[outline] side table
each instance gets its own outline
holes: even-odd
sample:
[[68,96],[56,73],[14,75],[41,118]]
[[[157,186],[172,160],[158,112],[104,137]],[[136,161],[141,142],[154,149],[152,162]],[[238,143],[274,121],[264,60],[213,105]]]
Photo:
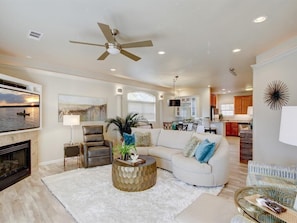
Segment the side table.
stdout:
[[80,157],[81,143],[75,143],[71,144],[69,143],[65,143],[64,146],[64,171],[65,169],[66,159],[70,157],[75,157],[76,155],[77,159],[77,164],[79,168],[80,166]]

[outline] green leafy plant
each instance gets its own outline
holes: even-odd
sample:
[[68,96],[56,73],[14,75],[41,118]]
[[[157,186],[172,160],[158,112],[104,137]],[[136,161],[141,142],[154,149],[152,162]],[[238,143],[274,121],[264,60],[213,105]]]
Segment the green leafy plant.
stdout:
[[121,159],[126,160],[128,159],[130,154],[134,151],[135,154],[136,152],[136,150],[135,145],[131,144],[132,145],[128,145],[124,143],[122,144],[120,144],[116,147],[113,149],[115,150],[120,154],[121,158]]
[[124,118],[118,116],[115,118],[111,118],[106,120],[105,122],[107,122],[106,131],[107,132],[109,128],[112,124],[116,126],[117,127],[112,130],[118,131],[120,131],[119,132],[122,138],[124,133],[131,134],[132,130],[131,131],[131,127],[136,127],[141,124],[139,123],[144,123],[149,124],[149,122],[137,113],[130,113]]

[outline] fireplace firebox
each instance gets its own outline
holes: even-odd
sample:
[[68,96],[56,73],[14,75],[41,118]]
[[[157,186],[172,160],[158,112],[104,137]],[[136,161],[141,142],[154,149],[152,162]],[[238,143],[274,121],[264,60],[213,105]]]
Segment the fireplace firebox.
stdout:
[[21,142],[0,147],[0,191],[23,179],[31,174],[31,140]]

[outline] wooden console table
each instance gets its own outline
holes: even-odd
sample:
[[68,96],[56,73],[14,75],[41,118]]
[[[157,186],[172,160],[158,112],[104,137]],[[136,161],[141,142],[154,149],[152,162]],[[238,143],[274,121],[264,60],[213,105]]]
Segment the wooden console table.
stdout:
[[252,160],[253,156],[252,157],[253,141],[253,135],[252,130],[241,130],[240,133],[240,162],[243,163],[248,163],[248,160]]

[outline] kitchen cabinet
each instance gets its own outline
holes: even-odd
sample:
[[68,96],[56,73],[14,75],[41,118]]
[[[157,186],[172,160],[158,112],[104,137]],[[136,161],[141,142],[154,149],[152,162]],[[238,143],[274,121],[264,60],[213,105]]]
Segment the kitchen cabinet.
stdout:
[[234,114],[247,114],[247,110],[248,106],[252,106],[253,102],[252,104],[252,95],[247,95],[249,96],[234,96]]
[[211,106],[216,107],[216,95],[215,94],[211,94],[210,100],[211,98],[210,104]]
[[185,119],[187,119],[198,116],[197,115],[197,106],[196,97],[183,97],[179,98],[181,101],[180,107],[176,107],[176,116]]
[[236,122],[226,122],[226,136],[238,136],[238,123]]

